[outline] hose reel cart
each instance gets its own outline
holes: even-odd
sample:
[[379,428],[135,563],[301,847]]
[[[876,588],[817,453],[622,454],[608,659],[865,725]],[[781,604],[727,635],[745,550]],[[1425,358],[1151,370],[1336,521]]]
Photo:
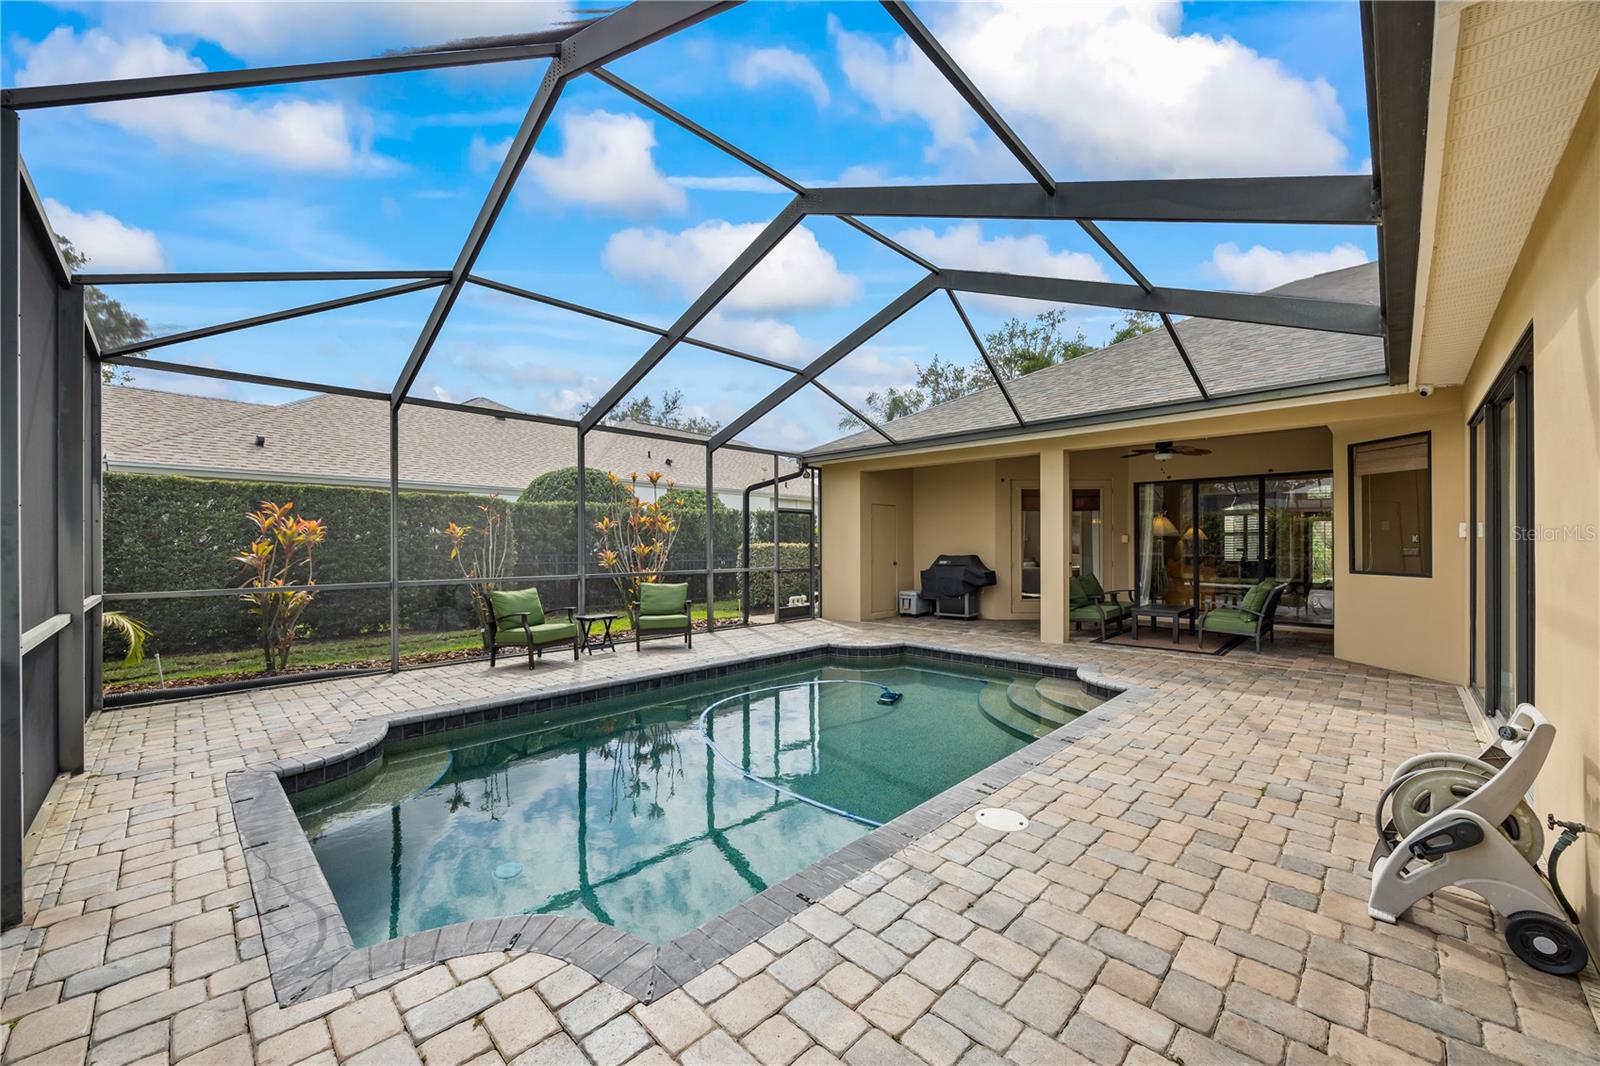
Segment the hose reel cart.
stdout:
[[1477,758],[1445,752],[1425,753],[1404,761],[1395,771],[1378,802],[1374,822],[1380,829],[1371,860],[1370,916],[1391,924],[1420,899],[1442,888],[1455,885],[1483,897],[1505,917],[1507,945],[1529,966],[1550,974],[1575,975],[1585,967],[1589,954],[1577,928],[1577,917],[1555,880],[1558,857],[1586,827],[1550,819],[1551,829],[1560,824],[1564,831],[1549,859],[1549,879],[1537,867],[1545,837],[1537,816],[1524,800],[1550,750],[1556,730],[1531,704],[1523,704],[1498,731],[1501,740]]

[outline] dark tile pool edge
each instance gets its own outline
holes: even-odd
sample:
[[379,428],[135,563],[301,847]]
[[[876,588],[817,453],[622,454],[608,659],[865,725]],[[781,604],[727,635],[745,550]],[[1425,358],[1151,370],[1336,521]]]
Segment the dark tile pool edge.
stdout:
[[[768,933],[833,891],[1018,779],[1077,740],[1100,732],[1146,705],[1150,692],[1073,666],[1007,656],[966,653],[912,640],[839,644],[825,641],[788,651],[659,675],[633,683],[597,682],[541,696],[447,705],[358,723],[339,746],[228,774],[226,783],[244,855],[276,1000],[286,1006],[414,967],[485,952],[539,952],[572,964],[648,1003],[661,997]],[[357,948],[289,800],[290,793],[357,773],[381,757],[385,740],[437,735],[478,724],[549,713],[608,696],[631,694],[826,656],[873,657],[901,654],[988,667],[1030,675],[1077,679],[1106,702],[665,945],[656,945],[594,920],[548,915],[519,915],[473,920]]]

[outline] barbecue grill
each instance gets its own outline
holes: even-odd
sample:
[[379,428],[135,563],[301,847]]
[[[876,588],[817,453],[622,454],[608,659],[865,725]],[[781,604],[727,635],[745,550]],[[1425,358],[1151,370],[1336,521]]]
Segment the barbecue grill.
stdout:
[[984,565],[978,555],[940,555],[928,569],[921,571],[922,595],[936,604],[935,617],[970,619],[978,618],[979,589],[997,584],[995,572]]

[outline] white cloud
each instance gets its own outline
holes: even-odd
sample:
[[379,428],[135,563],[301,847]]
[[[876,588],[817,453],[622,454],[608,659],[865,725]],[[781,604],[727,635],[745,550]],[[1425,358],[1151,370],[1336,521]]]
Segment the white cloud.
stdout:
[[638,215],[652,210],[683,211],[687,204],[686,195],[657,169],[652,154],[656,141],[653,124],[638,116],[598,111],[566,113],[560,121],[562,152],[556,156],[536,154],[530,158],[526,169],[542,190],[559,201]]
[[746,88],[754,89],[767,84],[786,83],[795,85],[810,95],[818,108],[826,108],[830,101],[830,93],[826,82],[812,61],[807,57],[787,47],[771,47],[745,51],[734,60],[730,73],[734,82]]
[[165,270],[166,261],[161,243],[152,231],[128,225],[102,210],[91,210],[80,213],[52,198],[46,198],[45,203],[46,212],[57,232],[71,241],[77,250],[88,258],[91,269],[97,272],[151,272]]
[[1218,272],[1231,288],[1247,292],[1258,292],[1313,275],[1363,264],[1369,261],[1369,255],[1355,244],[1343,243],[1325,251],[1312,250],[1280,251],[1257,244],[1243,251],[1235,244],[1230,242],[1215,246],[1209,267]]
[[[630,228],[611,235],[602,254],[605,266],[613,277],[679,293],[690,300],[696,297],[765,229],[762,223],[733,224],[722,220],[711,220],[676,233],[654,228]],[[833,255],[820,246],[813,232],[802,224],[789,233],[734,289],[720,305],[724,311],[772,314],[848,304],[860,294],[860,281],[855,276],[841,271]]]
[[[1304,78],[1232,38],[1181,32],[1182,8],[1175,0],[1156,3],[1036,3],[1014,0],[995,4],[943,4],[930,7],[932,29],[994,105],[1050,165],[1087,176],[1194,176],[1338,172],[1350,168],[1342,133],[1347,124],[1333,88],[1322,78]],[[887,49],[871,36],[849,32],[833,19],[829,26],[848,82],[888,120],[916,119],[926,123],[932,135],[929,156],[959,167],[978,168],[1003,151],[924,56],[900,37]]]
[[380,3],[325,0],[315,3],[245,2],[238,0],[195,0],[183,3],[116,3],[103,5],[102,16],[108,27],[121,32],[148,32],[192,36],[216,42],[229,52],[247,61],[350,58],[398,48],[422,47],[470,37],[531,32],[571,19],[573,6],[567,3],[429,1]]
[[[367,142],[371,134],[364,116],[346,109],[344,103],[281,97],[249,103],[230,93],[208,93],[93,105],[87,109],[95,118],[148,137],[166,150],[187,146],[218,149],[295,170],[340,171],[361,167],[380,168],[391,164],[371,154]],[[40,42],[17,45],[25,61],[16,78],[18,84],[30,85],[190,73],[207,69],[198,59],[150,34],[116,38],[100,29],[89,29],[80,34],[68,27],[58,27]]]
[[769,316],[751,317],[730,316],[714,310],[692,332],[692,336],[796,366],[803,364],[820,352],[820,346],[802,336],[793,325]]
[[468,165],[475,171],[483,172],[498,169],[509,152],[513,138],[509,137],[493,142],[488,141],[481,133],[474,133],[469,143],[468,154]]
[[[978,222],[965,222],[949,225],[941,234],[928,227],[916,227],[895,233],[897,240],[939,266],[958,269],[1100,281],[1107,280],[1104,270],[1094,257],[1086,253],[1067,250],[1053,251],[1044,237],[1037,234],[1007,235],[985,238]],[[982,294],[973,294],[966,299],[993,310],[1013,314],[1036,314],[1039,308],[1035,302]]]
[[717,176],[674,175],[666,178],[672,185],[684,189],[723,192],[745,192],[789,195],[791,191],[759,174]]

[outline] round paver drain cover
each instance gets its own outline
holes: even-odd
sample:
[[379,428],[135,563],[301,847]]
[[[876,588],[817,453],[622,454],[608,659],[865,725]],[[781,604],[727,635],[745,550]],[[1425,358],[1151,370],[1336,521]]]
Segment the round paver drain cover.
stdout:
[[522,863],[511,861],[498,864],[493,871],[494,875],[497,879],[507,880],[517,877],[522,873],[524,868]]
[[1015,832],[1026,828],[1030,822],[1026,817],[1016,812],[1001,808],[983,808],[978,811],[975,817],[978,824],[983,827],[1003,832]]

